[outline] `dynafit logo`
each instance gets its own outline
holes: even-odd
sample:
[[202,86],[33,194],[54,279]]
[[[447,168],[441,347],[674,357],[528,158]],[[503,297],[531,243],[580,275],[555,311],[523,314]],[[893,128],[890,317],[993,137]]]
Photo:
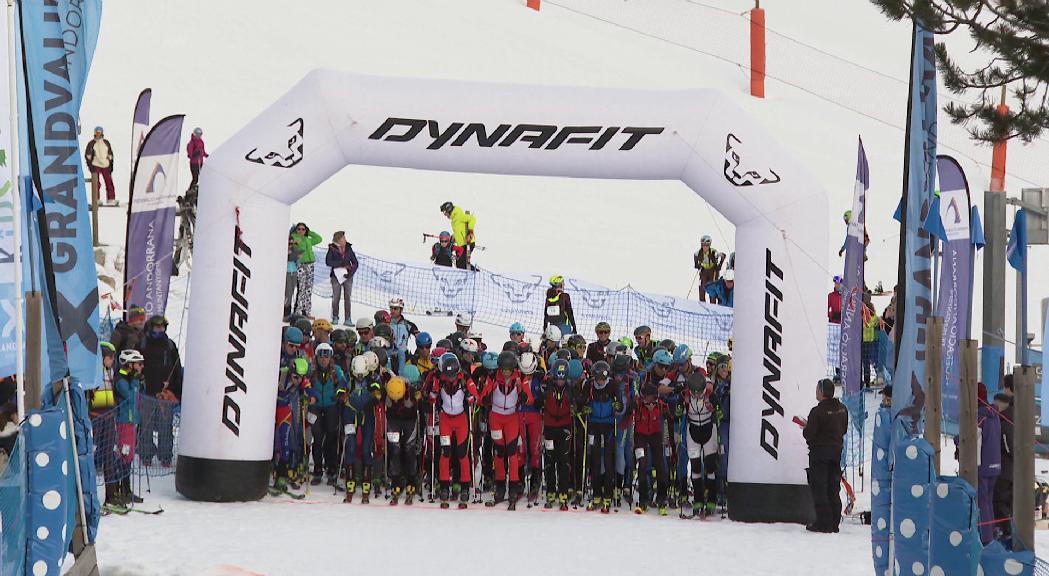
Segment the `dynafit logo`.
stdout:
[[739,187],[770,184],[780,183],[781,178],[775,170],[761,166],[754,166],[747,163],[743,156],[746,150],[741,139],[731,133],[726,136],[724,167],[724,176],[732,184]]
[[304,156],[304,122],[302,118],[297,118],[286,126],[291,129],[286,135],[281,137],[280,141],[271,146],[261,147],[255,147],[245,155],[245,159],[251,162],[273,167],[289,169],[301,162]]

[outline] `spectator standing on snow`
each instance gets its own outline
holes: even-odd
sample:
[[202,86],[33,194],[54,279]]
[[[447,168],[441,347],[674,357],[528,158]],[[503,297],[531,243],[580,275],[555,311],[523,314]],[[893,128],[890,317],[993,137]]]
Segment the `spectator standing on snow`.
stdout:
[[805,528],[810,531],[817,532],[837,532],[841,517],[842,505],[840,497],[841,470],[840,465],[844,439],[848,425],[848,412],[845,406],[834,397],[835,389],[834,383],[828,379],[821,379],[818,384],[816,390],[817,405],[811,409],[807,421],[804,422],[803,435],[809,447],[809,457],[808,480],[812,491],[816,520]]
[[[704,235],[701,239],[701,249],[694,254],[694,266],[699,272],[700,283],[699,288],[699,293],[700,301],[707,302],[707,286],[713,283],[718,279],[721,267],[725,259],[725,255],[718,252],[712,248],[712,238],[708,235]],[[716,298],[711,297],[711,303],[718,303]]]
[[286,278],[284,308],[284,321],[290,323],[292,315],[294,311],[295,297],[295,293],[298,282],[298,272],[299,260],[303,252],[293,235],[289,233]]
[[202,138],[203,132],[200,127],[196,127],[193,131],[191,138],[187,146],[187,156],[189,160],[191,176],[191,181],[189,185],[189,191],[197,187],[199,174],[205,159],[209,155],[206,151],[204,142]]
[[995,524],[993,504],[996,483],[1001,473],[1002,461],[1001,438],[1002,433],[999,415],[987,402],[988,393],[985,384],[981,382],[978,386],[978,395],[979,403],[977,415],[977,422],[980,433],[980,456],[978,468],[978,503],[980,515],[980,535],[982,543],[986,545],[994,538]]
[[94,137],[85,148],[85,160],[93,176],[95,189],[99,190],[101,186],[99,178],[103,179],[106,189],[107,201],[108,205],[117,205],[115,187],[112,179],[113,161],[114,156],[111,144],[104,136],[103,126],[95,126]]
[[828,294],[827,301],[827,309],[828,321],[831,323],[840,324],[841,318],[843,294],[842,293],[844,289],[841,276],[835,276],[833,277],[834,287],[832,291]]
[[452,267],[456,265],[456,254],[452,240],[451,234],[447,231],[443,231],[439,234],[438,241],[432,245],[430,260],[436,265],[441,266]]
[[352,325],[351,312],[351,302],[353,277],[359,266],[358,261],[351,244],[347,243],[345,231],[336,231],[328,248],[326,263],[331,269],[330,279],[332,288],[332,313],[331,320],[332,324],[338,324],[340,317],[339,313],[340,299],[344,302],[343,308],[345,313],[343,317],[347,326]]
[[468,212],[450,202],[441,203],[440,210],[451,222],[454,245],[462,251],[457,250],[456,267],[462,269],[473,269],[470,263],[473,250],[476,246],[475,236],[476,217]]
[[311,231],[305,223],[299,222],[290,231],[291,239],[302,252],[298,260],[298,266],[296,272],[296,283],[297,297],[294,312],[301,315],[312,319],[312,292],[315,260],[314,247],[322,242],[322,238],[318,233]]
[[[148,467],[156,454],[162,467],[170,467],[173,457],[173,426],[174,404],[181,398],[183,370],[177,345],[167,334],[168,321],[162,316],[157,315],[150,318],[143,347],[144,367],[142,374],[142,393],[156,400],[142,402],[141,422],[139,428],[139,452],[141,462]],[[155,432],[157,436],[157,442],[152,441]]]
[[570,295],[564,291],[564,278],[560,275],[554,275],[549,279],[550,287],[547,291],[546,295],[543,327],[545,332],[546,327],[552,325],[558,327],[562,337],[566,335],[576,333],[577,327],[572,307]]

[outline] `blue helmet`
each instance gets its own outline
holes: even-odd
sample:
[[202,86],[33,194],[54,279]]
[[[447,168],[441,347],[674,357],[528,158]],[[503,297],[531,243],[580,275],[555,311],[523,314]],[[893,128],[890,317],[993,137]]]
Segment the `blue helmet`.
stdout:
[[304,336],[302,330],[294,326],[288,326],[285,331],[285,342],[300,345],[304,343]]
[[104,132],[104,130],[103,126],[99,125],[94,128],[95,133],[96,132]]
[[419,332],[415,337],[416,345],[424,347],[432,345],[432,338],[430,334],[426,332]]
[[582,378],[584,371],[582,362],[578,359],[571,359],[568,363],[568,376],[570,380],[577,380]]
[[519,322],[515,322],[509,327],[509,331],[511,334],[516,333],[525,333],[525,329],[523,325]]
[[668,367],[672,365],[673,361],[673,356],[669,352],[662,348],[655,350],[653,357],[654,363],[660,365]]
[[481,359],[483,367],[489,370],[494,370],[498,369],[498,354],[491,352],[484,352]]
[[417,367],[411,364],[408,364],[401,368],[399,375],[403,378],[410,384],[417,384],[420,380],[420,373]]
[[684,344],[678,344],[674,350],[673,355],[673,364],[683,364],[691,362],[693,353],[690,347]]

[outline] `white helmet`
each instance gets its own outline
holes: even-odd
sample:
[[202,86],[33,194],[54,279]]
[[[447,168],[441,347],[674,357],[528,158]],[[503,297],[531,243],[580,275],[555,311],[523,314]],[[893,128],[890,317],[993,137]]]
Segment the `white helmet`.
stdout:
[[732,269],[728,269],[722,273],[722,278],[727,281],[734,281],[734,270]]
[[538,366],[538,360],[534,353],[528,352],[523,352],[519,358],[519,366],[522,373],[526,375],[530,375],[534,373]]
[[471,326],[473,322],[473,315],[467,312],[463,312],[458,314],[455,319],[455,324],[458,326]]
[[366,361],[366,365],[368,372],[376,371],[379,367],[379,358],[374,352],[369,350],[361,355]]
[[316,356],[320,357],[322,352],[327,353],[326,356],[331,356],[333,353],[333,349],[331,345],[327,343],[321,343],[316,346],[314,352]]
[[566,334],[561,337],[560,343],[561,347],[567,347],[570,340],[573,335],[574,334]]
[[351,363],[351,370],[353,375],[357,377],[364,377],[370,372],[368,364],[368,360],[365,355],[359,355],[354,357]]
[[534,353],[539,353],[542,348],[542,344],[540,340],[534,340],[526,336],[526,341],[530,344],[531,348]]
[[389,302],[389,307],[392,308],[397,307],[403,309],[405,305],[403,298],[399,297],[392,297]]
[[546,329],[544,333],[545,338],[552,341],[559,342],[562,336],[560,329],[554,325],[549,325]]
[[387,348],[391,346],[389,342],[386,338],[379,336],[375,336],[369,343],[370,348]]
[[120,364],[125,365],[134,362],[144,362],[144,357],[138,350],[132,349],[126,349],[121,352],[119,358]]
[[479,346],[475,340],[467,338],[468,339],[463,339],[460,343],[460,347],[464,352],[468,352],[476,354],[479,350]]
[[474,340],[483,340],[483,334],[479,331],[471,330],[467,333],[467,337]]
[[374,329],[375,325],[375,320],[371,317],[362,317],[356,321],[355,329],[359,330],[364,329]]

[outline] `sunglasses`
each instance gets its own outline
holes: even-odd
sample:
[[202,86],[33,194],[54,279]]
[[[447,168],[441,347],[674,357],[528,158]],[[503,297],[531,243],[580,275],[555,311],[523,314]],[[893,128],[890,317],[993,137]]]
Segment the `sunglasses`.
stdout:
[[395,310],[399,311],[404,309],[402,308],[404,307],[395,306],[391,306],[390,309],[391,312]]
[[292,374],[291,377],[292,380],[302,380],[303,376],[302,376],[298,374]]
[[522,332],[513,331],[509,333],[512,336],[522,336],[526,333]]
[[320,351],[316,353],[317,358],[331,358],[333,354],[329,351],[325,350],[326,351]]
[[373,329],[369,328],[361,328],[356,331],[360,334],[364,334],[371,333]]
[[298,349],[301,346],[298,344],[290,342],[286,342],[285,345],[290,348]]

